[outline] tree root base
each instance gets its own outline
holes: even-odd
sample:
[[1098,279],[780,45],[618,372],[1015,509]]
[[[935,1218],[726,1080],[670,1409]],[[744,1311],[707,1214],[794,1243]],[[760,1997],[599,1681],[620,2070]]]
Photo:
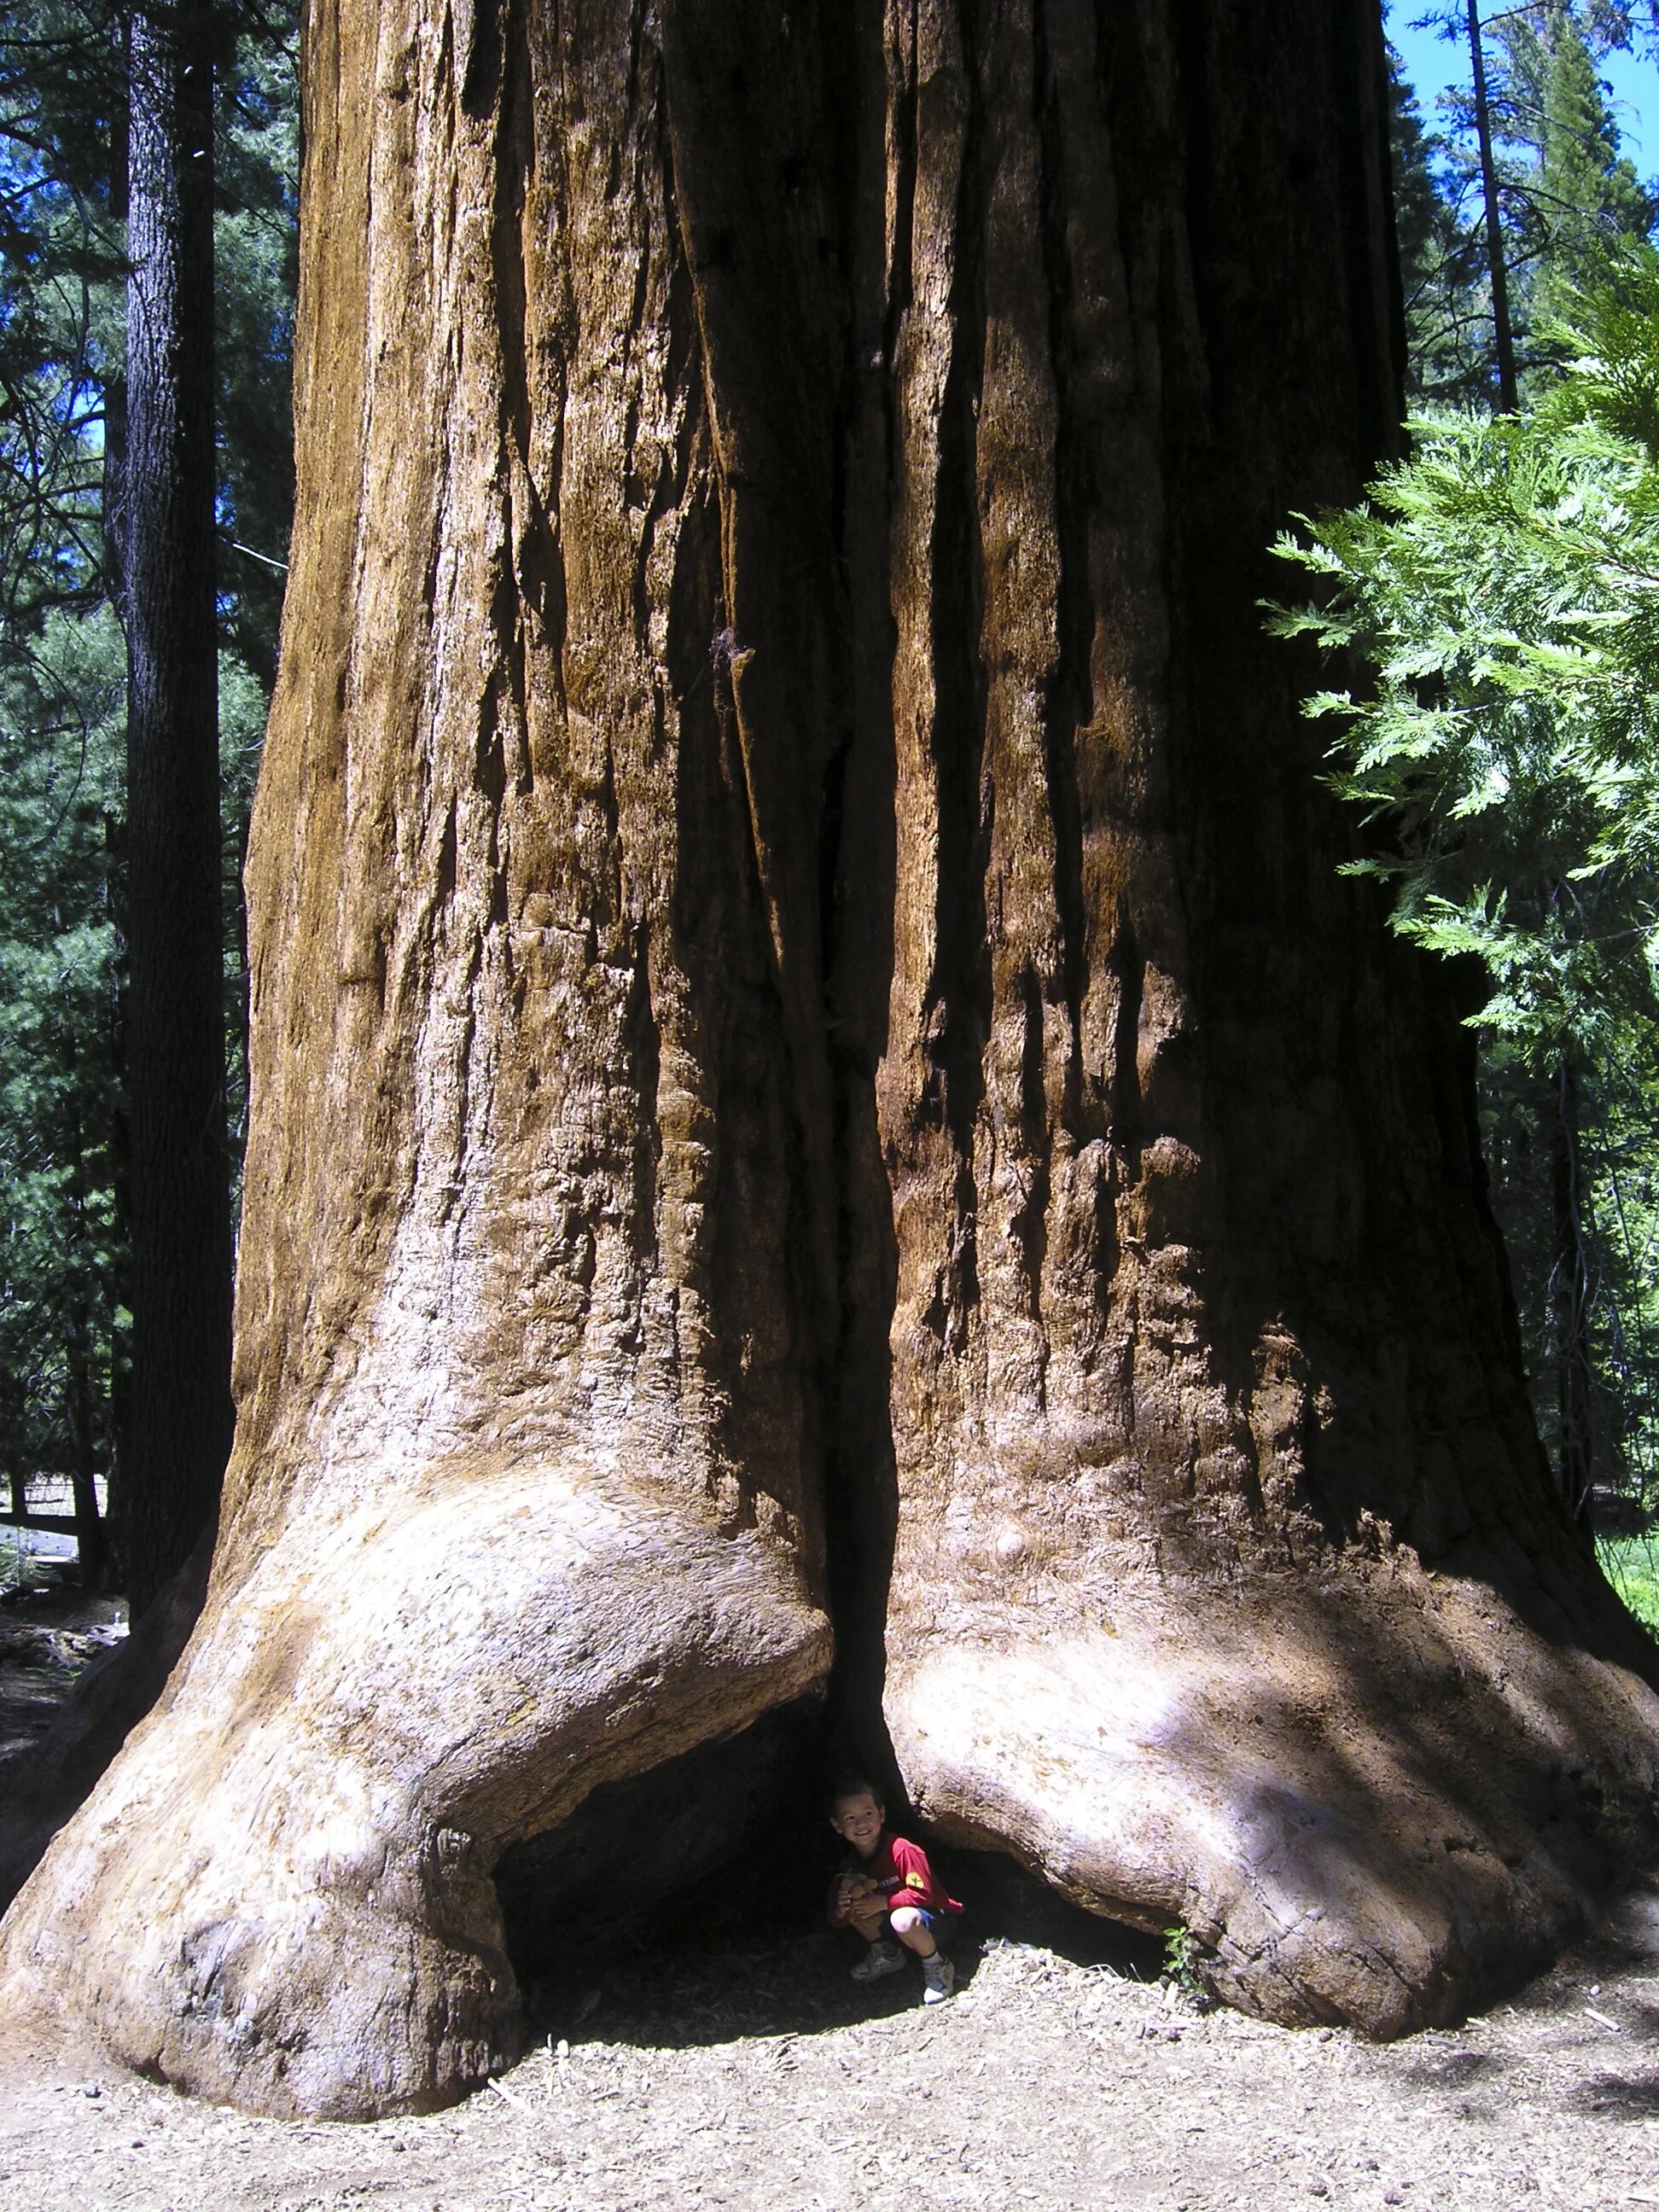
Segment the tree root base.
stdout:
[[[1170,1584],[1126,1595],[1117,1617],[1059,1640],[1012,1637],[994,1646],[930,1640],[890,1669],[885,1705],[895,1751],[916,1808],[949,1840],[1008,1849],[1074,1902],[1152,1929],[1184,1924],[1200,1945],[1204,1978],[1223,2001],[1285,2026],[1342,2022],[1382,2039],[1453,2021],[1548,1957],[1582,1928],[1595,1894],[1654,1852],[1659,1698],[1626,1662],[1540,1635],[1489,1587],[1395,1562],[1241,1595]],[[1608,1611],[1608,1643],[1626,1643]]]

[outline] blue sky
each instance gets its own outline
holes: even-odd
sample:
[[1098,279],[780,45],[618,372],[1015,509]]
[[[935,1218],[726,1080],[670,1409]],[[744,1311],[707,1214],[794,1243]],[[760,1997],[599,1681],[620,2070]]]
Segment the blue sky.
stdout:
[[[1607,57],[1601,73],[1611,86],[1624,149],[1644,180],[1659,170],[1659,67],[1652,59],[1614,52]],[[1413,19],[1427,12],[1432,0],[1392,0],[1387,9],[1389,35],[1403,59],[1426,121],[1432,121],[1435,94],[1445,85],[1470,82],[1466,40],[1445,42],[1433,31],[1411,29]],[[1483,15],[1494,11],[1483,6]]]

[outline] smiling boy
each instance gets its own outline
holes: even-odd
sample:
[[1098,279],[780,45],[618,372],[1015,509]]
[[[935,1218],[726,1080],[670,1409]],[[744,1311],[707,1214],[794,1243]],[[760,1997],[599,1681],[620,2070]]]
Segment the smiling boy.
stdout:
[[867,1984],[902,1968],[907,1950],[921,1963],[926,2004],[941,2002],[954,1989],[954,1968],[939,1949],[939,1939],[963,1908],[935,1882],[926,1853],[916,1844],[886,1830],[884,1807],[872,1786],[861,1778],[848,1778],[831,1794],[830,1826],[852,1847],[830,1893],[831,1923],[853,1928],[868,1944],[866,1954],[852,1970],[853,1979]]

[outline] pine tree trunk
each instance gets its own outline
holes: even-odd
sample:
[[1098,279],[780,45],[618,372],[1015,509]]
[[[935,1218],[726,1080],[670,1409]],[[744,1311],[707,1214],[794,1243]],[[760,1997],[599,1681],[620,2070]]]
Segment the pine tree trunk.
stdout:
[[873,0],[781,10],[712,0],[485,7],[387,0],[309,15],[299,509],[281,677],[251,854],[254,1095],[239,1297],[239,1433],[208,1603],[169,1690],[16,1902],[3,1943],[6,2002],[49,2002],[147,2070],[265,2110],[364,2113],[442,2100],[510,2047],[516,1996],[490,1874],[509,1845],[559,1827],[600,1784],[646,1773],[821,1684],[836,1631],[844,1717],[945,1834],[1011,1850],[1095,1910],[1194,1928],[1218,1988],[1256,2011],[1392,2032],[1449,2015],[1562,1938],[1621,1855],[1651,1844],[1659,1717],[1644,1647],[1573,1540],[1530,1424],[1474,1133],[1471,1078],[1443,987],[1351,884],[1296,694],[1310,675],[1260,632],[1268,538],[1291,507],[1352,496],[1397,419],[1380,24],[1367,2]]
[[186,0],[164,13],[135,12],[131,30],[128,203],[129,279],[122,515],[118,545],[129,678],[125,921],[128,975],[125,1067],[131,1135],[132,1382],[121,1463],[120,1536],[132,1607],[140,1613],[185,1559],[214,1509],[230,1442],[230,1245],[223,1095],[224,1018],[221,931],[215,580],[211,67],[208,0]]

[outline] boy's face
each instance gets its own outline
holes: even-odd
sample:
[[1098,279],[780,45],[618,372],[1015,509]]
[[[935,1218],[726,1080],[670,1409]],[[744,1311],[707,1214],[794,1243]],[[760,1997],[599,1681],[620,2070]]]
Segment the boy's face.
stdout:
[[867,1791],[837,1801],[831,1816],[831,1826],[861,1856],[870,1856],[878,1841],[884,1818],[884,1807]]

